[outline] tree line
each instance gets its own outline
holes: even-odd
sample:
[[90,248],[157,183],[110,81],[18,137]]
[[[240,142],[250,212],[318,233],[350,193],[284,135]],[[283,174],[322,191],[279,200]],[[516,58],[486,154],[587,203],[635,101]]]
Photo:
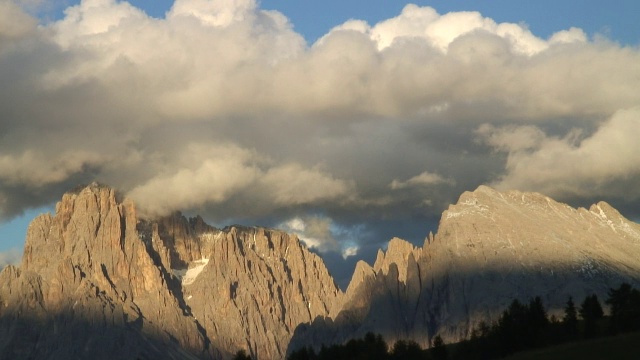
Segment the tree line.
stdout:
[[[572,297],[567,300],[562,318],[549,317],[540,297],[532,298],[527,304],[515,299],[503,312],[497,321],[490,323],[482,322],[474,328],[470,338],[455,344],[445,345],[440,335],[433,338],[431,349],[422,349],[416,342],[409,340],[398,340],[390,348],[380,334],[367,333],[363,339],[352,339],[343,344],[324,345],[317,351],[310,347],[305,347],[292,352],[286,360],[331,360],[354,359],[389,360],[403,359],[410,360],[433,360],[458,359],[481,360],[502,358],[516,352],[574,341],[627,332],[640,331],[640,291],[624,282],[618,289],[611,288],[605,302],[609,307],[609,316],[604,316],[603,308],[596,294],[588,295],[577,307]],[[248,360],[252,358],[241,350],[235,355],[234,360]]]
[[440,336],[435,336],[432,348],[425,350],[420,347],[416,342],[409,340],[400,340],[395,342],[390,349],[380,334],[367,333],[362,339],[352,339],[344,344],[337,344],[329,346],[324,346],[317,352],[311,347],[302,348],[291,353],[286,360],[323,360],[327,359],[336,360],[348,359],[363,360],[410,360],[414,359],[427,360],[443,360],[448,359],[447,349]]
[[624,282],[619,288],[609,290],[605,304],[609,305],[609,316],[604,316],[603,308],[597,295],[593,294],[586,297],[577,308],[572,297],[567,300],[562,318],[549,317],[539,297],[535,297],[526,305],[515,299],[497,321],[491,324],[481,323],[473,332],[470,339],[457,344],[458,352],[463,359],[497,359],[521,351],[585,339],[618,334],[618,333],[640,331],[640,291]]

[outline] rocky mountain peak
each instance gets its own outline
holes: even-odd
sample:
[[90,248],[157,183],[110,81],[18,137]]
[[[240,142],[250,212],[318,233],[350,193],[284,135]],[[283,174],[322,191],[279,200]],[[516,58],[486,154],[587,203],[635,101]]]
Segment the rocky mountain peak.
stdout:
[[[373,268],[374,272],[382,272],[383,275],[388,275],[391,264],[402,264],[407,262],[410,256],[415,260],[420,257],[420,251],[413,245],[407,241],[399,238],[394,238],[388,242],[388,245],[386,253],[379,249]],[[398,280],[406,284],[407,278],[407,272],[406,268],[402,267],[398,269]]]
[[478,214],[484,213],[488,214],[497,209],[502,209],[511,207],[515,209],[520,207],[525,208],[550,209],[551,205],[558,206],[563,205],[544,195],[533,192],[524,192],[513,190],[501,192],[487,186],[482,185],[472,192],[464,192],[456,203],[449,206],[448,210],[443,215],[442,219],[448,219],[456,217],[463,214],[473,213]]
[[590,206],[589,211],[597,216],[601,219],[606,222],[610,221],[616,223],[625,222],[626,219],[614,208],[609,204],[603,201],[597,203]]
[[361,260],[356,263],[356,266],[353,275],[346,291],[347,294],[353,292],[356,288],[362,284],[364,280],[370,277],[376,277],[376,272],[369,264]]
[[[21,268],[7,267],[0,275],[0,338],[9,340],[0,344],[0,357],[16,357],[61,359],[99,356],[117,359],[121,358],[226,359],[242,348],[258,359],[283,359],[290,338],[298,325],[329,314],[329,310],[342,295],[319,257],[311,252],[294,236],[280,231],[255,227],[234,226],[220,230],[206,224],[201,217],[187,218],[178,213],[156,220],[137,218],[135,204],[108,186],[93,183],[64,194],[56,206],[56,213],[38,216],[29,226]],[[18,332],[23,339],[16,339],[16,326],[25,328]],[[61,343],[67,345],[56,351]]]
[[22,264],[24,270],[37,272],[47,267],[50,261],[57,261],[59,256],[66,258],[73,258],[77,263],[90,264],[95,260],[94,254],[103,253],[106,248],[122,248],[127,230],[135,232],[136,218],[135,208],[132,202],[126,201],[122,202],[114,189],[94,183],[90,185],[64,194],[61,200],[56,205],[55,215],[45,214],[38,217],[33,221],[28,228]]

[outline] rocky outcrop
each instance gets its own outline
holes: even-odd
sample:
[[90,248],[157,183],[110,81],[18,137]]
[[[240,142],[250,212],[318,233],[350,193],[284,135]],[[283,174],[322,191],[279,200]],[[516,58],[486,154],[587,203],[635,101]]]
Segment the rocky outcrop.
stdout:
[[187,219],[179,214],[156,221],[141,220],[137,217],[134,204],[107,187],[94,184],[65,195],[56,207],[55,215],[44,214],[33,221],[28,230],[21,268],[9,266],[0,273],[0,358],[35,358],[62,359],[76,358],[133,359],[207,359],[230,358],[237,350],[245,349],[256,359],[282,359],[295,328],[302,322],[309,322],[316,317],[328,316],[330,307],[342,296],[320,259],[302,246],[296,237],[278,231],[259,228],[232,227],[221,230],[209,226],[200,218]]
[[0,328],[1,338],[6,340],[1,349],[3,356],[9,358],[74,358],[94,356],[108,358],[168,356],[174,358],[193,358],[208,353],[208,341],[194,319],[188,316],[180,306],[167,272],[155,263],[150,250],[140,239],[136,230],[137,220],[134,205],[128,201],[121,201],[114,190],[94,184],[75,193],[67,193],[57,205],[55,217],[48,214],[39,216],[29,226],[21,268],[8,267],[0,274],[1,292]]
[[317,317],[327,316],[332,303],[338,300],[341,294],[319,257],[303,248],[296,237],[279,231],[256,228],[231,227],[213,237],[210,250],[203,255],[207,265],[192,283],[185,286],[186,301],[196,317],[202,320],[208,335],[219,343],[222,348],[244,349],[255,358],[284,358],[289,341],[295,328],[302,323],[308,323]]
[[312,343],[316,344],[341,342],[353,337],[360,337],[370,331],[381,333],[387,340],[412,339],[427,348],[438,333],[448,342],[465,339],[479,322],[495,320],[514,298],[526,301],[539,294],[552,313],[560,314],[570,294],[577,300],[593,293],[606,300],[608,289],[627,282],[640,286],[640,225],[626,219],[608,204],[602,202],[585,209],[576,209],[539,194],[514,191],[499,192],[482,185],[476,191],[463,193],[458,202],[443,213],[436,236],[429,236],[421,249],[399,239],[391,240],[385,253],[380,251],[373,267],[359,262],[342,302],[333,309],[330,317],[316,321],[312,326],[302,324],[296,332],[290,348]]

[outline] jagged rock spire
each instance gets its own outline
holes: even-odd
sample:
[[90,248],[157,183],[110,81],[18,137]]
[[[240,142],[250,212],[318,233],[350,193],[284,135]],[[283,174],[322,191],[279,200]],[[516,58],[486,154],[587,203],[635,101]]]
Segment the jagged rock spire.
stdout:
[[[179,214],[156,220],[142,220],[137,217],[135,204],[107,186],[93,183],[65,194],[56,206],[56,213],[40,215],[29,225],[22,267],[7,267],[0,275],[0,302],[5,305],[0,310],[0,338],[9,339],[0,344],[0,357],[23,357],[61,359],[77,357],[107,357],[113,359],[143,357],[186,359],[197,358],[209,359],[230,358],[238,349],[244,349],[258,359],[282,359],[294,330],[300,323],[326,316],[341,294],[320,258],[306,249],[296,237],[279,231],[252,227],[233,227],[221,230],[209,226],[199,217],[188,219]],[[19,339],[14,338],[16,326],[25,326]],[[190,281],[183,281],[182,273],[190,273]]]

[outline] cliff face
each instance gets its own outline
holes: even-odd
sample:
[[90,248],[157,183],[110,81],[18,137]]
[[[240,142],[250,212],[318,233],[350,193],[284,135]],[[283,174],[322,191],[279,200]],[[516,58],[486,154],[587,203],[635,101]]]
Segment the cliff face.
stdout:
[[178,215],[152,222],[137,219],[134,203],[122,199],[110,188],[93,184],[77,192],[65,194],[56,207],[56,215],[45,214],[35,219],[29,227],[21,268],[9,266],[0,273],[0,357],[65,359],[90,357],[114,359],[149,358],[228,358],[239,349],[245,349],[257,359],[281,359],[294,330],[301,322],[307,322],[318,316],[327,316],[332,305],[341,295],[320,259],[301,245],[297,238],[275,230],[235,227],[219,230],[205,224],[201,218],[187,219]]
[[7,341],[3,351],[5,355],[21,354],[28,358],[39,358],[53,355],[53,358],[69,358],[99,355],[105,358],[119,358],[126,354],[150,357],[163,354],[165,350],[175,357],[189,357],[184,348],[196,355],[207,351],[207,340],[194,320],[185,314],[166,271],[154,261],[152,249],[140,239],[136,230],[137,220],[133,204],[127,201],[121,202],[112,189],[93,185],[75,193],[67,193],[57,205],[55,217],[48,214],[39,216],[29,226],[21,269],[8,267],[0,275],[3,286],[0,297],[4,307],[0,311],[3,339],[7,336],[17,341]]
[[319,316],[327,316],[330,308],[342,295],[319,257],[306,249],[295,236],[280,231],[261,228],[234,226],[219,230],[209,227],[198,218],[187,221],[184,217],[175,216],[141,228],[141,237],[152,239],[162,256],[162,262],[180,282],[185,305],[201,325],[216,349],[228,349],[233,353],[242,348],[254,358],[278,359],[283,358],[294,329],[301,323],[308,322]]
[[369,331],[381,333],[390,341],[397,339],[413,339],[426,348],[438,333],[448,342],[464,339],[479,322],[495,320],[514,298],[526,301],[539,294],[552,313],[560,314],[570,294],[579,300],[595,292],[600,299],[606,299],[608,288],[617,287],[624,281],[640,285],[640,226],[626,219],[606,203],[595,204],[589,209],[575,209],[539,194],[513,191],[503,193],[481,185],[476,191],[463,193],[458,202],[443,213],[437,235],[428,237],[421,249],[399,239],[391,240],[385,253],[380,251],[373,267],[360,262],[342,302],[333,309],[330,318],[319,321],[312,326],[301,325],[292,342],[292,349],[313,340],[329,343],[362,336]]

